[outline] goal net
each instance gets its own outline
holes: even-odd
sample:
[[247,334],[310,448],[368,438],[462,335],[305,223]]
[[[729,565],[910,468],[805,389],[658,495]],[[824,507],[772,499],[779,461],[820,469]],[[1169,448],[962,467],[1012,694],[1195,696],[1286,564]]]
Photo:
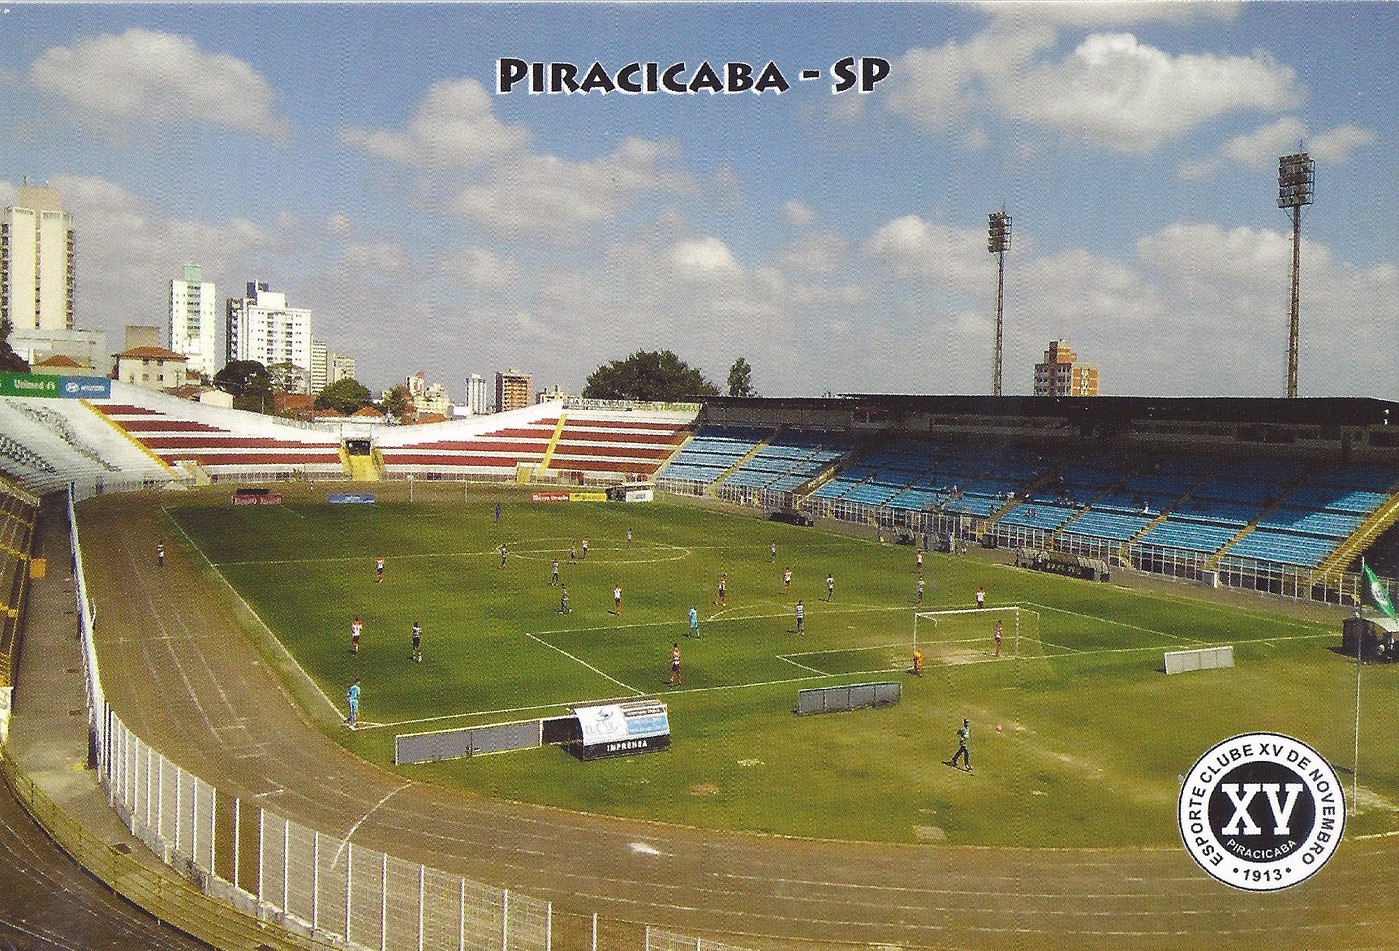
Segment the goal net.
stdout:
[[[913,648],[921,652],[924,665],[975,663],[1003,659],[1042,658],[1043,654],[1039,613],[1018,605],[999,607],[924,611],[914,614]],[[1001,635],[999,650],[995,638],[998,623]]]

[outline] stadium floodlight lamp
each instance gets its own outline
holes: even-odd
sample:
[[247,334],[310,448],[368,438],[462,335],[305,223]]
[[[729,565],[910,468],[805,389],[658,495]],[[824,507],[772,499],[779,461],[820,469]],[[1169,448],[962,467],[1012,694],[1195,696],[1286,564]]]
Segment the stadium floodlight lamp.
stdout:
[[1315,163],[1305,151],[1296,154],[1280,157],[1278,177],[1279,196],[1277,203],[1279,208],[1297,208],[1313,203],[1315,172]]
[[1003,253],[1010,249],[1011,237],[1011,216],[1002,211],[989,214],[988,241],[988,252],[993,253]]
[[1011,217],[1003,210],[989,214],[988,239],[988,252],[998,255],[998,280],[996,306],[995,337],[993,352],[993,396],[998,397],[1002,396],[1002,345],[1003,323],[1004,253],[1009,249],[1011,237]]
[[1277,204],[1280,209],[1290,209],[1293,227],[1293,256],[1289,324],[1289,342],[1287,380],[1287,398],[1296,398],[1298,394],[1299,309],[1300,295],[1300,235],[1301,207],[1313,203],[1315,171],[1315,163],[1304,150],[1278,158],[1278,197]]

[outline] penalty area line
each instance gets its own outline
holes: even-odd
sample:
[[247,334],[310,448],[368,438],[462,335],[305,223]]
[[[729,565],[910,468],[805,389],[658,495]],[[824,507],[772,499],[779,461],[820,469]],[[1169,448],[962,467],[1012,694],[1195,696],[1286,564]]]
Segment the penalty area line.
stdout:
[[611,682],[629,691],[634,695],[641,696],[643,692],[607,674],[601,670],[563,649],[554,645],[532,633],[525,632],[525,636],[565,656]]
[[1200,645],[1208,645],[1209,642],[1139,626],[1115,620],[1054,607],[1033,602],[1022,602],[1028,606],[1051,612],[1097,621],[1107,624],[1126,628],[1167,638],[1173,640]]
[[825,672],[808,666],[791,659],[791,657],[783,655],[775,655],[777,659],[781,660],[799,668],[815,674],[822,675],[827,673]]

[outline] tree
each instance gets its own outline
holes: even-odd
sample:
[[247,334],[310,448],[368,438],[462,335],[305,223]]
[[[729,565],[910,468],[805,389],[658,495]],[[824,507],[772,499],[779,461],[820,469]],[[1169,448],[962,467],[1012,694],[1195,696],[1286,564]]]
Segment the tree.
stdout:
[[717,387],[705,378],[701,372],[682,361],[670,350],[659,351],[637,351],[622,361],[613,361],[598,368],[585,381],[582,397],[592,399],[626,399],[669,402],[719,395]]
[[380,407],[385,413],[401,422],[405,422],[412,418],[416,415],[416,410],[407,387],[401,384],[389,390],[385,395]]
[[266,368],[258,361],[235,361],[230,362],[217,372],[214,378],[214,385],[219,389],[236,397],[245,397],[265,394],[270,388],[270,379]]
[[214,385],[219,389],[233,395],[235,408],[245,409],[260,412],[264,411],[271,388],[270,378],[266,368],[259,361],[231,361],[215,374]]
[[267,371],[271,388],[282,393],[304,393],[309,392],[309,371],[289,361],[284,361],[268,365]]
[[344,415],[349,415],[361,408],[373,403],[372,393],[355,379],[347,377],[325,386],[317,396],[314,404],[317,409],[334,409]]
[[28,372],[30,368],[29,364],[12,349],[9,338],[13,328],[12,323],[7,317],[0,321],[0,371],[9,372]]
[[735,361],[729,371],[727,379],[728,397],[755,397],[759,394],[752,385],[751,376],[752,369],[744,357],[740,356]]

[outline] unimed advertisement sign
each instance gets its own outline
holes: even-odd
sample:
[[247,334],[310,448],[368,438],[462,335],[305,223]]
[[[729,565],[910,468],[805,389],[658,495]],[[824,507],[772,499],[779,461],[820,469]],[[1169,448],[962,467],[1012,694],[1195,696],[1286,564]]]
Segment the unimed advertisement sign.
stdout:
[[109,399],[111,394],[111,381],[105,377],[63,376],[17,373],[0,373],[0,396],[58,398]]

